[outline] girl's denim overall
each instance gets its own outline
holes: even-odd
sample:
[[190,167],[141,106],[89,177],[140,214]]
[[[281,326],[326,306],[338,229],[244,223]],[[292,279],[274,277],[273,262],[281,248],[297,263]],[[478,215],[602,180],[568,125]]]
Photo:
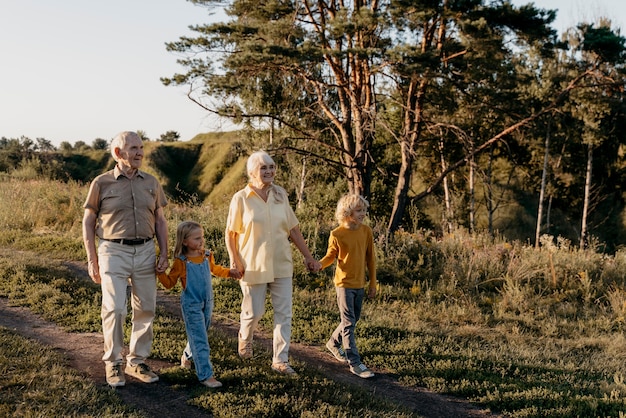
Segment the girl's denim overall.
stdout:
[[210,326],[214,303],[212,280],[209,263],[209,251],[201,264],[191,263],[184,255],[179,257],[186,265],[186,287],[181,294],[181,307],[185,325],[188,341],[184,354],[189,359],[193,358],[198,380],[203,381],[213,376],[213,369],[210,359],[210,347],[208,342],[207,331]]

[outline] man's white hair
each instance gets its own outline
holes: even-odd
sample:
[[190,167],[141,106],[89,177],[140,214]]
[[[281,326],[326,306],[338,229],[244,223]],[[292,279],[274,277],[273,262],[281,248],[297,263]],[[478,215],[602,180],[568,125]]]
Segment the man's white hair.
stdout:
[[114,160],[117,162],[118,158],[115,151],[116,148],[121,149],[125,146],[128,139],[132,137],[136,137],[141,139],[137,133],[132,131],[123,131],[116,135],[112,140],[110,146],[110,152]]

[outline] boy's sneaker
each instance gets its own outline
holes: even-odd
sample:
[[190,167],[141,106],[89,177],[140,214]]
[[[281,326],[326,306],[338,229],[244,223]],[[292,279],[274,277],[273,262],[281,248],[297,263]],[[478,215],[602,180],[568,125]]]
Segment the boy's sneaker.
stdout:
[[213,377],[212,377],[199,382],[203,385],[210,388],[218,388],[223,386],[221,382],[217,380]]
[[348,362],[346,353],[342,347],[333,345],[331,341],[327,341],[326,347],[335,358],[339,361],[346,364],[347,360]]
[[238,352],[239,356],[243,359],[249,359],[253,357],[253,351],[252,342],[247,341],[239,339],[238,344]]
[[183,353],[181,357],[180,363],[180,367],[186,369],[190,369],[192,368],[192,364],[191,360],[188,359],[184,353]]
[[119,387],[125,385],[125,377],[122,371],[122,364],[107,364],[105,368],[106,374],[106,380],[108,385],[112,387]]
[[354,374],[362,378],[370,378],[374,376],[374,373],[369,369],[362,363],[358,363],[360,364],[354,366],[350,366],[350,371]]
[[270,368],[276,372],[289,375],[295,375],[297,374],[295,370],[287,363],[274,363]]
[[127,364],[125,369],[125,373],[145,383],[151,383],[156,382],[160,379],[155,373],[151,371],[149,366],[144,363],[140,363],[136,365]]

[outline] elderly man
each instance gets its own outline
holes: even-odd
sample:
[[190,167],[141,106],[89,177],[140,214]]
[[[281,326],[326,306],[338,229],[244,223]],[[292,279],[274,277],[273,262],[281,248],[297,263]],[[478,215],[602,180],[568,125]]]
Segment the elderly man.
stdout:
[[[111,170],[96,177],[91,184],[84,206],[83,229],[83,239],[88,261],[88,272],[93,281],[101,285],[102,295],[101,315],[104,341],[104,356],[107,383],[113,387],[125,386],[125,373],[147,383],[158,382],[158,377],[145,362],[151,351],[156,301],[156,273],[166,271],[168,263],[167,227],[163,209],[167,202],[163,189],[155,177],[139,170],[143,160],[143,142],[136,132],[122,132],[112,140],[110,148],[117,165]],[[122,369],[123,330],[127,308],[127,287],[130,283],[132,291],[132,330],[124,373]],[[157,263],[154,241],[155,235],[161,252]]]

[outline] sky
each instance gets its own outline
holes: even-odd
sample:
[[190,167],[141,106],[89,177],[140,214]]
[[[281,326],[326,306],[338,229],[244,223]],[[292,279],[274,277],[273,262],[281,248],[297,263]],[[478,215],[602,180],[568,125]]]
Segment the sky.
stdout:
[[[31,139],[44,138],[56,146],[65,141],[73,144],[80,140],[91,145],[96,138],[109,140],[123,130],[143,130],[150,139],[157,139],[167,131],[178,131],[181,141],[189,140],[199,133],[229,130],[229,124],[209,115],[187,98],[185,87],[164,86],[159,79],[186,71],[176,61],[179,57],[165,49],[165,44],[193,34],[187,27],[194,24],[209,23],[222,19],[223,15],[183,0],[0,0],[0,137],[13,138],[27,137]],[[607,16],[626,34],[626,0],[534,0],[535,7],[558,10],[555,26],[559,33],[581,21],[594,21],[601,16]],[[516,6],[532,2],[523,0],[512,0]]]
[[530,3],[534,3],[537,8],[557,10],[557,16],[553,25],[559,34],[583,21],[593,23],[597,21],[599,17],[608,17],[612,22],[613,27],[617,27],[621,28],[621,35],[626,37],[626,0],[524,0],[511,0],[511,3],[516,6]]

